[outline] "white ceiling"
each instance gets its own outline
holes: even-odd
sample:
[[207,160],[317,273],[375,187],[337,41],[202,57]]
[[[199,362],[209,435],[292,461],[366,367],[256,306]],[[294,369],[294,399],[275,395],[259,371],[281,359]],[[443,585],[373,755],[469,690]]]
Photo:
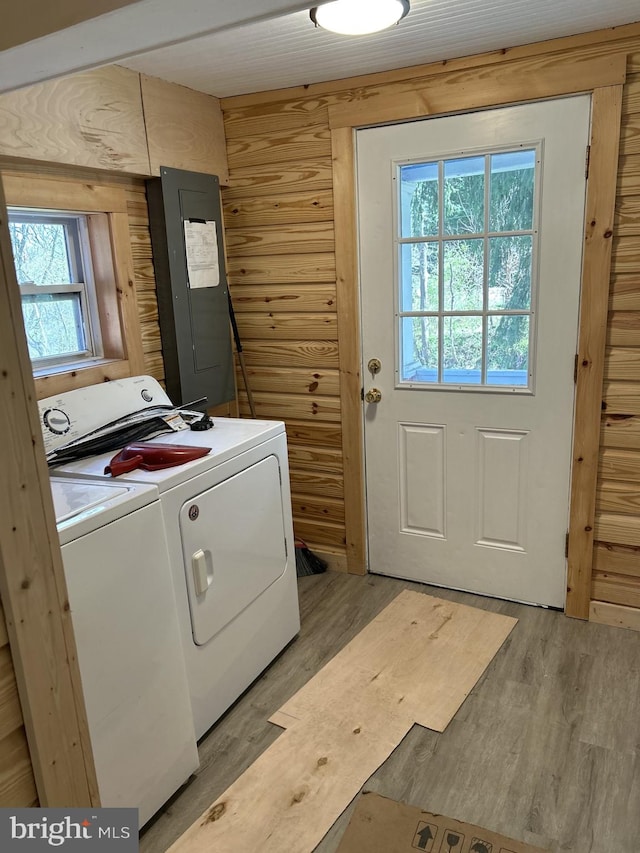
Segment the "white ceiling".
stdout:
[[161,47],[221,31],[249,21],[261,20],[306,8],[304,0],[182,0],[138,0],[131,4],[0,52],[0,93],[70,73],[112,63],[150,49]]
[[398,26],[371,36],[345,37],[314,28],[306,11],[246,24],[139,55],[120,63],[134,69],[221,97],[301,85],[458,57],[634,22],[640,20],[640,0],[464,0],[411,0],[411,12]]

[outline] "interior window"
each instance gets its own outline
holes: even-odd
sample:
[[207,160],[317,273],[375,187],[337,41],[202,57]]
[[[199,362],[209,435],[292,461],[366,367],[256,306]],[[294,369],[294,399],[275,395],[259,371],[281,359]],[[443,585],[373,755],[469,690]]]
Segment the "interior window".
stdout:
[[400,382],[421,387],[455,387],[471,389],[524,390],[532,387],[533,373],[532,347],[535,311],[535,267],[537,240],[537,182],[540,160],[539,150],[534,146],[505,151],[398,165],[398,231]]
[[35,369],[101,357],[103,355],[86,219],[86,215],[50,211],[9,208],[9,227],[17,277],[20,288],[25,329],[30,356]]

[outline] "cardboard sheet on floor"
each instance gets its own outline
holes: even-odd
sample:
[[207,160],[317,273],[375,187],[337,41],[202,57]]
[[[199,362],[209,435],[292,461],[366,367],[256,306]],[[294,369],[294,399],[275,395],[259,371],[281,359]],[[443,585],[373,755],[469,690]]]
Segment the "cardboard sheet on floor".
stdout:
[[418,808],[367,791],[361,795],[336,853],[412,853],[419,851],[426,853],[545,853],[541,849],[496,833],[484,828],[440,815],[435,815]]
[[374,771],[384,762],[415,723],[443,731],[515,625],[516,619],[406,590],[395,599],[270,719],[286,730],[170,848],[170,853],[236,853],[255,849],[263,853],[310,853]]
[[403,591],[271,717],[270,721],[284,728],[290,728],[295,720],[312,719],[317,708],[336,702],[343,707],[366,714],[379,707],[387,717],[398,716],[436,731],[444,730],[499,648],[517,620],[508,617],[415,592]]

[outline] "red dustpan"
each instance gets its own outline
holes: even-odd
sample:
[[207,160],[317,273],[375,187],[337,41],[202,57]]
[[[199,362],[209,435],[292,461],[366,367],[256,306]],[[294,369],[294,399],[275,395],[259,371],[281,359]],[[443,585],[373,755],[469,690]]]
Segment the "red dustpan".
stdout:
[[105,467],[104,473],[115,477],[132,471],[138,468],[149,471],[154,471],[186,463],[202,457],[210,453],[211,448],[205,447],[144,442],[135,442],[127,445],[111,459],[109,465]]

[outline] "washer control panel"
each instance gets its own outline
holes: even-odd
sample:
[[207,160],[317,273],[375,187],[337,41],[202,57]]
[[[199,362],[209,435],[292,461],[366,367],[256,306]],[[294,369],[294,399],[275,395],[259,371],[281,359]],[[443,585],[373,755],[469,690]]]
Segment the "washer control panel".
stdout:
[[38,404],[46,454],[50,453],[60,447],[104,428],[123,418],[148,409],[160,406],[172,407],[172,402],[157,381],[151,376],[137,376],[85,387],[40,400]]

